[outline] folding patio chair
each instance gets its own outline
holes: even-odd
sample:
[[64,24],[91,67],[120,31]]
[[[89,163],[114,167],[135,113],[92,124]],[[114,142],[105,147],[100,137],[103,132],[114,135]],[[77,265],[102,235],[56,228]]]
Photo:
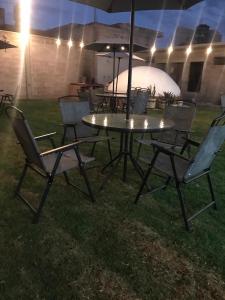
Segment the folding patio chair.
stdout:
[[[55,133],[46,134],[38,137],[34,137],[27,120],[25,118],[22,111],[15,107],[11,106],[6,108],[6,113],[12,123],[13,128],[19,143],[21,146],[25,155],[25,164],[22,173],[15,191],[15,195],[17,196],[30,208],[34,215],[33,222],[37,223],[48,195],[50,189],[56,175],[63,174],[67,183],[91,198],[94,203],[94,197],[85,169],[86,165],[94,160],[94,158],[85,156],[79,153],[78,145],[82,142],[79,141],[43,152],[40,152],[37,141],[50,140],[53,147],[54,145],[53,136]],[[28,168],[34,171],[46,180],[46,186],[36,209],[20,192]],[[67,172],[68,171],[77,167],[84,179],[87,187],[87,192],[82,190],[70,182]]]
[[[184,102],[183,106],[173,105],[167,105],[164,112],[163,117],[165,119],[169,119],[173,121],[175,125],[171,130],[165,131],[158,134],[151,134],[150,138],[145,138],[144,134],[139,138],[137,140],[138,144],[139,142],[137,157],[139,158],[142,145],[153,146],[157,144],[164,147],[171,148],[178,150],[182,148],[185,140],[190,137],[191,129],[193,121],[196,111],[196,104],[191,102]],[[190,154],[190,146],[187,149],[189,156]]]
[[134,114],[145,114],[147,111],[147,105],[149,97],[149,94],[147,90],[145,90],[139,89],[141,90],[134,91],[131,96],[132,97],[131,109],[131,113]]
[[[175,182],[175,185],[180,203],[185,226],[187,230],[190,230],[191,222],[197,216],[208,208],[212,206],[216,207],[216,201],[210,176],[211,166],[225,139],[225,112],[213,121],[206,136],[201,144],[191,140],[187,139],[183,147],[181,154],[182,154],[188,145],[192,145],[198,147],[197,153],[192,160],[189,160],[182,155],[176,153],[169,149],[156,144],[155,145],[156,150],[153,159],[145,162],[149,164],[149,166],[140,188],[136,196],[135,203],[139,200],[140,196],[143,195],[143,190],[153,170],[159,171],[161,176],[165,176],[166,182],[164,186],[156,188],[152,188],[146,193],[152,193],[160,189],[165,189],[171,180],[172,178]],[[182,191],[182,187],[187,184],[205,175],[207,179],[211,196],[211,202],[197,212],[188,218]]]
[[99,142],[107,142],[108,150],[111,161],[112,158],[111,147],[110,143],[111,137],[109,137],[107,130],[105,136],[99,135],[100,131],[90,127],[86,125],[81,121],[83,117],[90,114],[90,107],[88,101],[81,101],[83,102],[75,101],[68,96],[59,98],[59,105],[63,123],[64,131],[62,139],[62,144],[64,144],[66,138],[73,141],[78,139],[89,143],[93,144],[90,156],[93,156],[95,149],[96,144]]
[[225,94],[223,95],[221,95],[221,108],[224,113],[225,109]]

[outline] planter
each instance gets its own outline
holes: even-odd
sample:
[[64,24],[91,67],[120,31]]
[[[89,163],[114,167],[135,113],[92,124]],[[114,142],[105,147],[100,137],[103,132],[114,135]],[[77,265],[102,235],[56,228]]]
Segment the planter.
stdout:
[[183,106],[183,101],[182,100],[178,100],[177,103],[178,106]]
[[157,105],[159,109],[165,109],[166,105],[166,100],[164,99],[158,99],[158,105]]
[[155,109],[156,107],[156,98],[152,98],[150,96],[147,104],[147,108],[150,109]]

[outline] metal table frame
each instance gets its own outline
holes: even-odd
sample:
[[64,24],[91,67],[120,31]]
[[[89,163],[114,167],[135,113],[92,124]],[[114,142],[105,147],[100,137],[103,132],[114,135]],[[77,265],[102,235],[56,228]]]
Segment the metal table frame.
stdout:
[[[90,122],[86,119],[91,116],[90,115],[83,118],[82,121],[87,125],[96,128],[106,128],[110,131],[120,132],[120,144],[119,153],[111,160],[106,165],[102,170],[103,173],[107,168],[112,167],[111,169],[103,181],[102,185],[101,185],[100,189],[102,189],[107,181],[115,171],[115,170],[123,158],[123,170],[122,179],[125,183],[127,180],[127,171],[128,157],[133,165],[135,169],[142,179],[144,175],[142,169],[133,155],[133,133],[156,132],[163,130],[167,130],[171,129],[174,125],[173,121],[168,121],[168,125],[162,128],[153,129],[151,128],[133,129],[125,127],[121,128],[110,126],[106,126],[102,124],[98,124]],[[113,115],[113,114],[100,114],[95,116],[103,115],[103,117],[109,115]],[[143,120],[149,116],[143,114]],[[125,114],[123,114],[124,118],[125,120]],[[141,115],[135,115],[139,117]],[[115,115],[119,114],[114,114]]]

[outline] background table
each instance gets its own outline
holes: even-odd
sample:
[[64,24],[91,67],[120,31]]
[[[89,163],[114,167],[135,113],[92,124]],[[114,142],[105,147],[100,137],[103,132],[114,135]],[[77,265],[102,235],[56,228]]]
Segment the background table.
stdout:
[[160,117],[154,117],[146,115],[130,115],[130,119],[126,120],[126,114],[94,114],[83,117],[82,121],[87,125],[95,128],[102,129],[106,129],[112,131],[121,132],[120,144],[120,148],[119,153],[103,168],[105,169],[108,167],[114,165],[108,177],[112,174],[120,162],[122,158],[124,158],[123,169],[123,181],[126,181],[127,175],[127,161],[129,157],[134,166],[138,173],[142,176],[142,173],[138,164],[132,154],[133,142],[133,133],[158,132],[171,129],[174,125],[174,122]]
[[102,98],[106,101],[109,101],[110,103],[110,107],[113,112],[116,112],[117,110],[117,100],[120,99],[120,100],[125,99],[127,98],[127,94],[125,93],[98,93],[95,95]]

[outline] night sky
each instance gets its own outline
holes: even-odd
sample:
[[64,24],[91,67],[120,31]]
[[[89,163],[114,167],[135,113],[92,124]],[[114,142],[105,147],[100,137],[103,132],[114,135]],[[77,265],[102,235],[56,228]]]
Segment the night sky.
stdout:
[[[174,31],[177,26],[184,26],[194,28],[201,23],[205,23],[218,30],[223,36],[223,41],[225,41],[225,0],[206,0],[185,11],[145,11],[136,13],[136,25],[162,31],[164,34],[164,38],[158,40],[158,46],[167,46],[170,42],[173,35]],[[68,23],[81,23],[85,24],[94,20],[95,10],[92,8],[71,2],[68,0],[33,0],[32,15],[32,28],[45,29]],[[96,21],[99,22],[110,24],[121,22],[129,22],[129,13],[124,13],[110,14],[96,9]],[[4,7],[6,11],[6,23],[13,23],[13,7],[17,0],[0,0],[0,7]]]

